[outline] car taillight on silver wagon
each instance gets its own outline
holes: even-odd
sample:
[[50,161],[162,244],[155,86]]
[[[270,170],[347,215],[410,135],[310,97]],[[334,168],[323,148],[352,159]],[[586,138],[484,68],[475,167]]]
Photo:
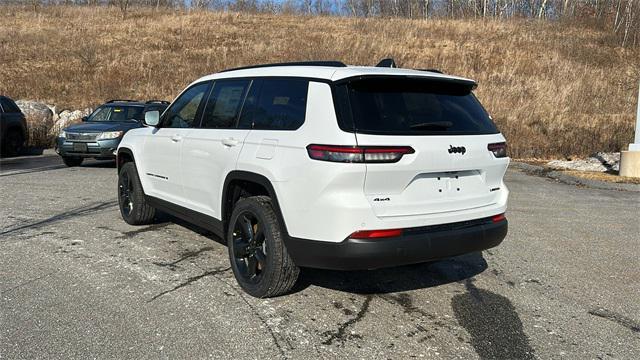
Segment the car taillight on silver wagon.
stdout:
[[416,151],[410,146],[354,146],[324,145],[312,144],[307,146],[307,150],[310,158],[323,161],[353,163],[393,163],[397,162],[406,154],[411,154]]
[[507,146],[506,142],[502,142],[498,143],[492,143],[488,144],[488,150],[491,151],[496,158],[502,158],[507,157]]

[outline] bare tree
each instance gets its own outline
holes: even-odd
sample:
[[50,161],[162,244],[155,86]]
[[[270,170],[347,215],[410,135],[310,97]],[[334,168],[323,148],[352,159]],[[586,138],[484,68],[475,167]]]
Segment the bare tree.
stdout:
[[117,0],[116,2],[121,12],[122,18],[123,19],[125,19],[129,8],[130,2],[130,0]]

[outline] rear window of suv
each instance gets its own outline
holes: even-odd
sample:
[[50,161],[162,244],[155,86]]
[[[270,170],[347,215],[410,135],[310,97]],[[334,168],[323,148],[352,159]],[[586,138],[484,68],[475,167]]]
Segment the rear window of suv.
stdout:
[[388,135],[473,135],[498,133],[497,129],[487,113],[472,92],[472,84],[435,79],[395,78],[367,78],[351,81],[338,90],[338,94],[348,98],[348,104],[339,99],[338,106],[343,108],[343,114],[348,118],[346,127],[351,127],[357,132],[362,133]]

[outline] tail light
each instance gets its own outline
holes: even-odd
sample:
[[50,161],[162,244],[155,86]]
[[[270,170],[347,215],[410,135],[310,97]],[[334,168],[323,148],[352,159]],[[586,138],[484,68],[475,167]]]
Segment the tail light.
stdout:
[[313,144],[306,147],[311,159],[324,161],[354,163],[393,163],[397,162],[406,154],[411,154],[416,151],[408,146],[349,146],[327,145],[319,145]]
[[503,214],[499,214],[494,216],[491,218],[493,223],[497,223],[506,220],[506,217],[504,213]]
[[506,142],[502,142],[498,143],[492,143],[488,144],[488,150],[491,151],[496,158],[503,158],[507,156],[507,146]]
[[387,230],[364,230],[355,232],[350,235],[349,238],[354,239],[367,239],[384,238],[397,237],[402,235],[402,229],[389,229]]

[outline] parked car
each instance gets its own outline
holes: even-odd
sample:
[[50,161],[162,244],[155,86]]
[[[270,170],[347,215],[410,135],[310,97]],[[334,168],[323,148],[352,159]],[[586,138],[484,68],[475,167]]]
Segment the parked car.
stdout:
[[26,120],[24,115],[20,109],[13,100],[5,96],[0,96],[0,138],[2,154],[11,156],[19,153],[28,140],[28,129]]
[[143,127],[144,114],[149,111],[163,112],[170,102],[158,100],[153,100],[142,102],[131,100],[111,100],[100,106],[90,115],[82,119],[82,123],[72,125],[62,130],[56,141],[56,150],[67,166],[79,166],[85,158],[108,159],[115,159],[114,152],[125,133],[132,129]]
[[310,62],[265,65],[229,70],[198,79],[186,88],[160,117],[158,110],[145,113],[146,127],[128,132],[118,147],[118,193],[121,215],[127,223],[136,225],[152,223],[157,208],[212,231],[227,241],[232,270],[240,286],[252,296],[266,297],[284,294],[294,287],[301,267],[347,270],[380,268],[435,260],[495,247],[505,238],[508,226],[505,214],[508,191],[502,179],[509,163],[505,139],[473,93],[475,81],[436,72],[393,68],[347,66],[339,62]]

